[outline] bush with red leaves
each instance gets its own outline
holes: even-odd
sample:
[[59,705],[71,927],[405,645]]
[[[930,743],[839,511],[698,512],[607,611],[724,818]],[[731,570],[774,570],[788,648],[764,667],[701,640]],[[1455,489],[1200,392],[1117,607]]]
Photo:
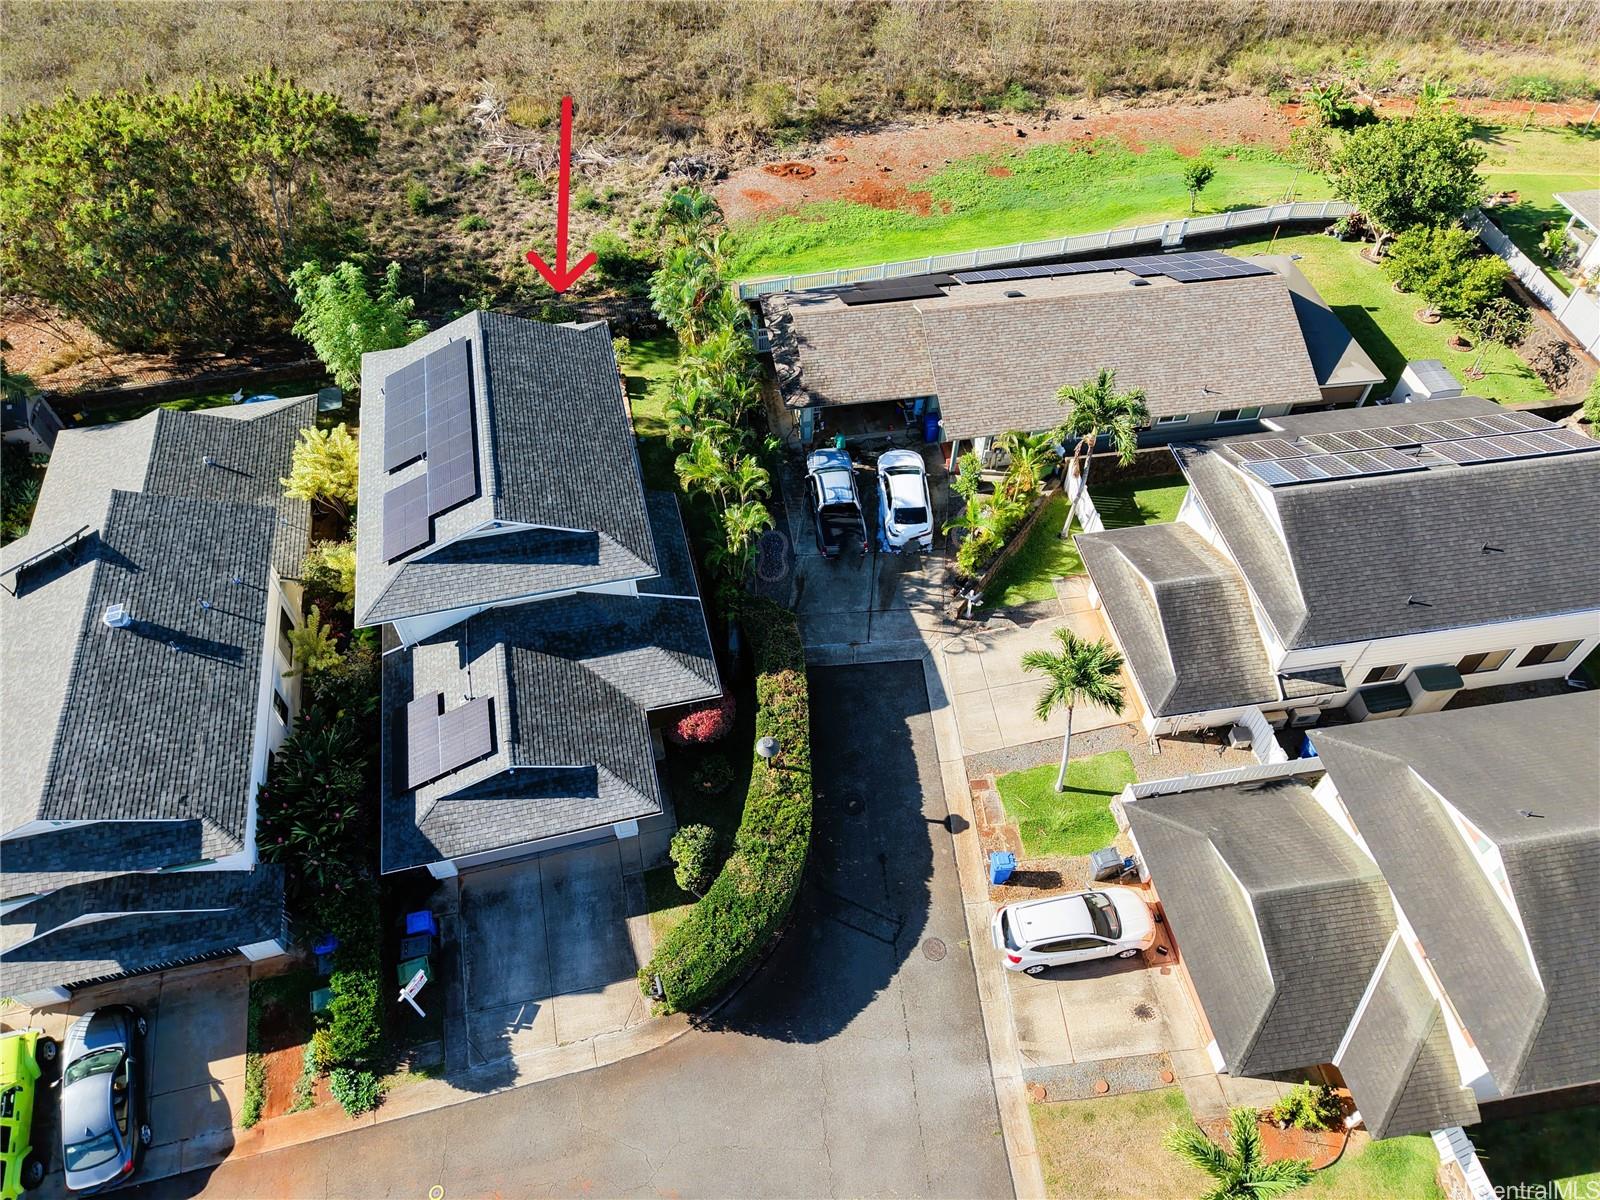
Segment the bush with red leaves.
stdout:
[[711,744],[726,736],[734,726],[735,702],[733,696],[724,696],[718,701],[690,712],[670,723],[665,729],[668,739],[680,746],[698,746]]

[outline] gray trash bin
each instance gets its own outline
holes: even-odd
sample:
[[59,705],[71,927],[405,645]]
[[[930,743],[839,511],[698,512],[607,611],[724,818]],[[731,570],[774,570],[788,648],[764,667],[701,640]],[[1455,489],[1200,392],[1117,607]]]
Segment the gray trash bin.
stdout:
[[1122,874],[1124,857],[1119,849],[1113,846],[1094,851],[1090,856],[1091,879],[1095,881],[1103,881],[1117,878]]

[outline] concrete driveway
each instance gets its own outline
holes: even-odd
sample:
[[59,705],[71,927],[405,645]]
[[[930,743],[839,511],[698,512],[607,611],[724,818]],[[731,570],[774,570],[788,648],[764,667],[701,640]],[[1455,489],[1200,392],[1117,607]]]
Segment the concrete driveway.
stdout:
[[792,925],[765,966],[715,1017],[658,1050],[606,1066],[154,1184],[143,1195],[249,1198],[423,1196],[437,1183],[445,1196],[945,1196],[986,1199],[1012,1195],[984,1036],[920,663],[818,669],[812,674],[817,821],[806,885]]
[[460,876],[460,938],[468,1065],[474,1067],[548,1049],[623,1028],[649,1016],[635,976],[652,949],[639,875],[625,872],[622,842],[609,841]]

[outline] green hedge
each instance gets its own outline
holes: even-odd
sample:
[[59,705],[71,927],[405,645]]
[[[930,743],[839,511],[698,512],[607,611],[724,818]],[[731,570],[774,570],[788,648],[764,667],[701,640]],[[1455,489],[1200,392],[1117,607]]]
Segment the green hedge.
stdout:
[[640,974],[641,987],[648,995],[653,975],[661,978],[664,1011],[693,1009],[716,997],[753,962],[784,922],[801,884],[813,824],[809,705],[803,647],[794,615],[772,602],[741,596],[735,603],[743,631],[750,640],[757,677],[756,739],[769,735],[779,741],[780,753],[770,766],[755,762],[741,822],[730,857],[707,893],[666,936]]

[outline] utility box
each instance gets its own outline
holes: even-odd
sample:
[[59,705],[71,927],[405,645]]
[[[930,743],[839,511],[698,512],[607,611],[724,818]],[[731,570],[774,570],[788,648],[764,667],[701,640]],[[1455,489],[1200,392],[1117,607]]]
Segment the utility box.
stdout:
[[1117,878],[1122,874],[1124,867],[1124,856],[1114,845],[1094,851],[1090,856],[1090,864],[1091,880],[1098,882]]
[[1412,401],[1454,397],[1463,395],[1463,386],[1439,359],[1409,361],[1389,398],[1389,403],[1404,403]]

